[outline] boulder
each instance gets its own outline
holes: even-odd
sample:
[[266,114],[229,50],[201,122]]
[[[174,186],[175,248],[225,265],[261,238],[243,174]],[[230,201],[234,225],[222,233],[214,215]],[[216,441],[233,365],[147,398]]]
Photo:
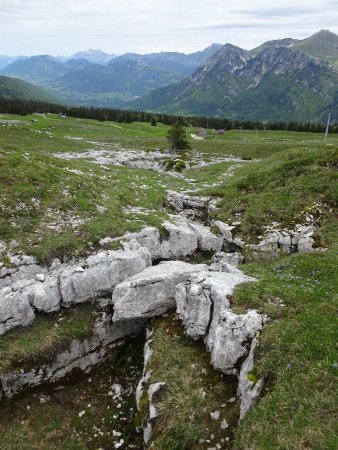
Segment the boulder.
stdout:
[[123,237],[129,240],[135,240],[142,246],[148,249],[150,253],[152,260],[158,260],[161,256],[161,241],[160,234],[158,229],[154,227],[144,227],[140,232],[134,233],[128,233]]
[[219,318],[220,312],[229,310],[230,306],[229,298],[237,284],[247,281],[254,280],[244,275],[241,271],[234,274],[230,273],[202,272],[192,275],[183,283],[176,286],[176,300],[177,312],[185,327],[187,334],[194,339],[205,337],[208,343],[211,344],[214,338],[213,334],[216,328]]
[[57,311],[60,309],[61,297],[59,286],[59,282],[58,277],[52,275],[44,276],[43,274],[43,281],[38,282],[34,284],[31,288],[29,292],[29,297],[31,305],[38,311],[42,311],[46,313],[49,313]]
[[169,309],[175,307],[175,286],[180,283],[186,280],[192,273],[207,270],[207,266],[203,265],[193,265],[179,261],[169,261],[146,269],[116,286],[113,293],[112,302],[114,306],[113,322],[126,319],[145,318],[161,315]]
[[23,292],[19,290],[17,291],[12,291],[11,288],[5,288],[0,291],[0,335],[17,326],[28,326],[34,319],[34,312],[29,300],[28,291]]
[[107,293],[111,293],[116,285],[125,279],[143,270],[151,264],[151,258],[148,250],[140,247],[140,250],[126,251],[111,251],[101,252],[88,258],[80,265],[76,266],[72,265],[67,268],[60,273],[60,288],[63,305],[68,306],[72,304],[81,303],[90,300]]
[[202,218],[206,216],[208,212],[210,199],[209,197],[193,196],[169,190],[166,193],[166,204],[177,212],[182,216],[188,219],[193,220],[198,218]]
[[162,242],[161,247],[161,259],[170,259],[188,256],[192,255],[196,251],[198,247],[198,242],[197,235],[189,226],[186,222],[183,220],[175,223],[167,222],[163,223],[163,226],[166,230],[168,234],[168,238]]
[[221,308],[216,321],[217,313],[214,317],[210,328],[210,332],[206,340],[207,346],[211,353],[211,362],[215,368],[227,374],[237,374],[236,366],[249,352],[248,344],[262,328],[265,321],[265,317],[261,315],[255,310],[250,310],[244,314],[236,314],[229,310]]
[[188,225],[193,231],[197,236],[198,250],[203,251],[215,252],[219,252],[222,250],[224,238],[217,236],[210,231],[210,228],[202,225],[189,222]]

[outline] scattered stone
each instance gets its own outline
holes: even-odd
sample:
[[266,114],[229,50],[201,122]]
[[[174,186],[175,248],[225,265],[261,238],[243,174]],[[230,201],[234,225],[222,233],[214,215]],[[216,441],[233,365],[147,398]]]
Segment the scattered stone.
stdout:
[[224,419],[221,423],[221,429],[223,430],[227,428],[229,427],[227,426],[229,426],[227,421]]
[[220,416],[220,411],[213,411],[215,412],[211,412],[210,415],[211,419],[214,420],[219,420]]

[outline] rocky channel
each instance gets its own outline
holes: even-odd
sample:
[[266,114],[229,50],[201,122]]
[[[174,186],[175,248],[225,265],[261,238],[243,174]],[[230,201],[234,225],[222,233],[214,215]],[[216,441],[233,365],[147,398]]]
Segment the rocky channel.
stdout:
[[[212,364],[215,369],[238,378],[238,396],[240,400],[240,420],[258,399],[265,380],[252,381],[247,377],[254,365],[254,351],[258,343],[257,337],[268,318],[251,309],[244,314],[237,314],[232,311],[229,298],[237,284],[256,281],[246,276],[237,267],[244,259],[242,252],[247,245],[232,233],[238,225],[214,221],[208,226],[191,220],[206,218],[215,205],[210,199],[203,197],[193,197],[169,191],[167,195],[167,203],[175,212],[163,226],[166,236],[161,235],[157,228],[147,227],[137,233],[128,233],[120,238],[123,249],[115,251],[103,250],[83,260],[65,264],[55,261],[49,269],[39,266],[34,259],[26,256],[6,255],[7,264],[0,266],[0,336],[14,328],[31,324],[38,314],[48,314],[86,302],[99,302],[100,314],[95,323],[92,336],[82,341],[73,340],[67,349],[58,354],[53,361],[38,367],[14,371],[0,375],[0,397],[11,397],[26,389],[48,382],[54,382],[63,378],[75,369],[86,371],[106,358],[112,348],[120,343],[121,339],[141,332],[150,319],[174,310],[184,325],[186,334],[195,340],[203,340],[210,355]],[[314,226],[300,226],[292,231],[269,230],[260,243],[250,247],[253,251],[312,251]],[[162,386],[148,385],[149,373],[147,366],[151,357],[151,347],[148,341],[145,348],[145,357],[143,377],[137,389],[137,404],[146,390],[149,400],[149,417],[143,424],[145,445],[150,441],[153,424],[158,414],[156,406],[156,393]],[[210,252],[213,256],[210,265],[179,261],[198,252]],[[102,241],[103,246],[115,239],[109,238]]]

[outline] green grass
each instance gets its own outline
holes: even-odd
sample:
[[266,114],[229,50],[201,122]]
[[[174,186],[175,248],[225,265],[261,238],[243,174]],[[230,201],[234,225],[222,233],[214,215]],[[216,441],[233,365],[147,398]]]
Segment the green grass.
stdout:
[[[76,152],[94,148],[91,139],[109,144],[122,142],[118,136],[122,129],[92,121],[81,121],[74,119],[62,120],[54,116],[38,117],[38,122],[25,126],[1,127],[0,132],[0,182],[2,194],[0,204],[0,224],[1,238],[8,242],[14,239],[19,242],[19,248],[37,257],[39,261],[47,263],[54,257],[62,258],[93,251],[102,237],[108,236],[113,237],[120,236],[126,231],[134,231],[147,224],[159,226],[166,215],[160,211],[166,189],[179,189],[188,185],[184,182],[152,171],[131,169],[123,166],[100,166],[83,159],[67,161],[53,156],[59,151]],[[129,206],[140,206],[152,211],[148,214],[128,215],[123,210]],[[158,133],[157,127],[151,127],[146,124],[142,124],[131,131],[137,134],[149,128],[148,137],[153,128]],[[64,139],[69,135],[76,137],[82,136],[84,141]],[[128,144],[134,143],[133,138],[128,138]],[[125,130],[126,140],[130,132]],[[52,138],[46,133],[52,133]]]
[[336,148],[305,148],[284,151],[260,161],[244,165],[236,171],[236,176],[226,178],[223,184],[207,191],[209,194],[222,198],[218,204],[219,210],[215,212],[214,216],[225,221],[241,221],[241,231],[245,239],[252,241],[262,234],[265,226],[275,222],[280,223],[282,227],[293,228],[296,224],[305,223],[306,218],[310,213],[319,225],[323,225],[320,233],[324,245],[329,245],[331,240],[329,235],[325,233],[325,227],[330,227],[338,204],[337,176],[338,154]]
[[[159,226],[167,214],[162,208],[165,190],[199,189],[201,194],[219,197],[219,209],[212,215],[224,221],[241,221],[240,233],[249,241],[256,241],[266,226],[275,221],[290,229],[311,215],[318,227],[316,243],[329,249],[323,253],[305,255],[295,254],[268,261],[256,261],[242,267],[259,281],[240,286],[233,296],[234,308],[240,312],[250,307],[268,313],[271,320],[260,335],[260,346],[252,376],[265,375],[267,382],[263,397],[237,430],[234,444],[237,449],[333,449],[337,447],[335,422],[336,375],[334,345],[336,341],[335,288],[337,284],[337,161],[338,135],[329,135],[328,145],[323,144],[323,135],[264,130],[258,132],[234,130],[219,136],[212,135],[203,141],[191,141],[192,151],[201,152],[206,160],[231,154],[249,160],[227,173],[235,163],[221,163],[205,168],[188,170],[185,175],[196,181],[188,182],[150,171],[111,166],[104,168],[85,160],[64,161],[53,156],[59,152],[82,152],[95,147],[94,141],[108,146],[118,144],[124,148],[150,150],[167,148],[166,135],[168,127],[163,125],[102,123],[91,120],[32,115],[27,117],[1,116],[0,119],[28,120],[24,125],[0,125],[0,241],[18,240],[16,251],[24,251],[47,263],[54,257],[64,258],[92,252],[97,248],[99,239],[106,236],[116,237],[147,225]],[[169,387],[161,396],[162,417],[156,426],[154,438],[160,449],[199,448],[197,443],[207,428],[218,437],[208,414],[225,398],[227,389],[209,366],[209,357],[203,346],[185,339],[169,319],[155,326],[153,367],[154,381],[168,381]],[[20,405],[15,412],[16,422],[0,420],[0,448],[96,448],[108,442],[89,441],[82,423],[88,428],[93,417],[88,414],[88,422],[79,422],[77,405],[65,410],[54,404],[52,408],[20,416]],[[40,316],[28,329],[14,330],[0,339],[1,372],[24,365],[38,364],[74,337],[86,336],[91,329],[93,316],[84,308],[79,315],[76,309],[63,312],[66,318],[55,328],[59,316]],[[124,207],[141,206],[150,213],[128,214]],[[190,364],[205,368],[207,373],[197,377]],[[35,423],[42,423],[48,433],[37,436]],[[204,404],[199,394],[201,386],[209,391]],[[227,420],[234,426],[237,413],[233,410]],[[66,136],[81,137],[81,140],[69,140]],[[71,227],[69,218],[80,221]],[[78,431],[73,435],[73,419]]]
[[338,323],[337,316],[337,288],[338,279],[337,268],[338,258],[336,249],[325,253],[315,254],[296,254],[271,262],[250,264],[245,267],[245,271],[258,278],[257,282],[239,286],[236,290],[233,299],[234,304],[242,309],[255,308],[262,312],[268,313],[272,320],[264,328],[259,337],[260,346],[256,355],[254,371],[257,376],[265,376],[267,381],[263,397],[258,404],[248,415],[236,433],[236,449],[269,449],[274,448],[293,449],[297,448],[322,449],[333,449],[337,447],[337,423],[335,419],[337,412],[337,357],[336,348]]
[[97,317],[95,310],[92,305],[88,304],[61,311],[54,315],[38,315],[30,326],[13,330],[0,337],[0,373],[4,374],[11,370],[20,370],[27,367],[34,367],[51,360],[57,353],[66,348],[73,339],[83,339],[92,335],[94,323]]
[[[224,378],[218,373],[214,371],[210,364],[210,356],[206,351],[203,342],[196,343],[184,335],[182,326],[172,314],[157,321],[153,325],[152,345],[153,353],[149,367],[152,372],[150,383],[165,381],[167,385],[160,394],[157,406],[161,414],[156,421],[152,440],[149,446],[153,445],[157,449],[166,450],[207,449],[212,444],[205,442],[199,444],[200,439],[208,440],[213,433],[214,437],[211,441],[215,444],[226,438],[232,439],[232,428],[238,418],[238,403],[227,403],[227,400],[236,395],[236,382],[228,377]],[[215,421],[210,418],[210,411],[221,410],[220,420]],[[225,418],[229,424],[229,428],[221,431],[220,424]],[[146,410],[145,404],[142,409]],[[203,391],[206,395],[204,399]]]

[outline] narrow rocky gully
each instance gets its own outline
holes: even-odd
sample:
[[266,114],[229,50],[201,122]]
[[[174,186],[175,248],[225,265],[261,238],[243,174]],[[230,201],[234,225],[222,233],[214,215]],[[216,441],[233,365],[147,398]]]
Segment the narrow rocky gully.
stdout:
[[[101,240],[102,250],[82,260],[65,263],[55,260],[49,268],[39,266],[33,258],[25,255],[8,255],[9,267],[0,267],[0,335],[11,337],[14,328],[37,324],[41,317],[48,317],[54,327],[62,327],[68,312],[90,306],[86,313],[92,317],[92,332],[81,338],[62,342],[55,353],[38,361],[23,358],[10,367],[0,370],[1,427],[11,422],[14,428],[24,429],[31,417],[41,421],[41,428],[48,427],[49,439],[57,438],[60,426],[67,437],[66,448],[122,448],[161,448],[156,444],[160,431],[163,392],[170,392],[170,380],[157,378],[156,367],[152,360],[156,357],[156,334],[160,329],[173,343],[180,339],[203,354],[203,368],[198,362],[190,364],[191,371],[201,382],[202,397],[201,410],[210,420],[194,448],[207,449],[231,448],[232,430],[258,400],[265,380],[250,378],[258,335],[269,318],[252,309],[240,315],[231,310],[230,298],[236,286],[244,282],[256,282],[237,267],[244,262],[243,250],[249,248],[251,252],[306,251],[312,250],[314,225],[298,225],[294,230],[281,230],[271,227],[259,244],[249,245],[235,235],[237,223],[210,222],[209,213],[218,207],[216,200],[167,190],[165,204],[171,214],[161,229],[146,227],[139,232],[126,234],[120,238],[106,238]],[[216,383],[223,383],[227,397],[222,396],[209,412],[203,404],[210,382],[202,379],[207,372]],[[85,155],[90,158],[101,158],[99,163],[116,163],[136,165],[135,160],[120,149],[110,162],[102,149],[99,154]],[[150,168],[151,158],[145,155],[142,168],[158,169],[157,159]],[[113,243],[121,243],[122,250],[104,250]],[[70,416],[66,425],[62,420],[66,413]],[[70,155],[56,155],[66,158]]]

